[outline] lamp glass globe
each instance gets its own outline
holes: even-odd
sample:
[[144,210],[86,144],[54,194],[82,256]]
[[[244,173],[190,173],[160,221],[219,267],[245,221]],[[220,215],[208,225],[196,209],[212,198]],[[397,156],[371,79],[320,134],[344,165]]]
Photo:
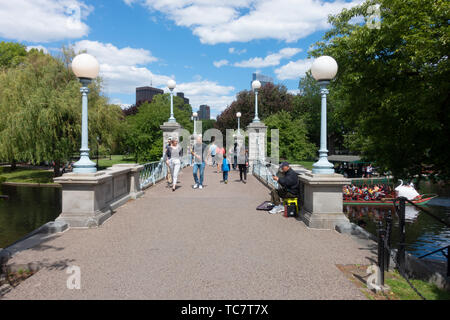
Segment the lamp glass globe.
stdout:
[[261,84],[260,81],[256,80],[252,82],[252,88],[255,90],[257,90],[261,88]]
[[84,53],[79,55],[78,55],[73,59],[72,64],[72,69],[75,75],[79,78],[94,79],[98,76],[99,72],[99,64],[96,58],[88,54]]
[[311,73],[315,80],[320,81],[327,81],[331,80],[336,76],[338,69],[337,63],[333,57],[327,56],[322,56],[314,60],[311,69]]
[[193,117],[197,117],[198,115],[197,111],[196,113],[195,111],[193,114]]
[[172,90],[176,87],[176,83],[175,81],[171,79],[171,81],[170,79],[167,83],[168,88]]
[[242,116],[241,112],[239,112],[235,115],[239,118]]

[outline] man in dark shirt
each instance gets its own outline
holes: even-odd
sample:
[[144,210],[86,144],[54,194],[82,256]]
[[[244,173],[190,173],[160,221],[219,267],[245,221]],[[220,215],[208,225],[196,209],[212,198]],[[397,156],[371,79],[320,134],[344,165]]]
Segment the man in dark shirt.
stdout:
[[294,198],[298,197],[299,182],[297,173],[291,168],[288,162],[282,162],[280,166],[280,170],[285,174],[281,177],[273,176],[273,179],[279,183],[279,189],[273,189],[271,192],[271,200],[274,205],[277,205],[269,212],[274,213],[278,213],[284,211],[284,206],[281,205],[281,198]]

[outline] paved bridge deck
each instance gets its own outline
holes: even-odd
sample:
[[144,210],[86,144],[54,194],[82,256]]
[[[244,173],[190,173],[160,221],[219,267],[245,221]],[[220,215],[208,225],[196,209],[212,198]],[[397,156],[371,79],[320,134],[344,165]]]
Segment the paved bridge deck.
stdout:
[[[20,253],[12,259],[13,263],[39,262],[47,266],[5,295],[4,299],[365,299],[364,295],[337,269],[336,264],[367,264],[370,252],[346,235],[340,234],[335,231],[308,229],[302,222],[254,210],[256,206],[269,197],[268,190],[251,175],[247,184],[236,182],[239,172],[232,172],[227,185],[220,183],[221,176],[208,166],[205,173],[205,189],[193,190],[192,168],[185,168],[180,175],[180,188],[174,193],[163,182],[147,190],[144,197],[128,203],[117,210],[113,217],[98,229],[84,230],[70,230],[34,248]],[[67,277],[66,268],[72,264],[81,267],[81,290],[69,290],[66,286]]]

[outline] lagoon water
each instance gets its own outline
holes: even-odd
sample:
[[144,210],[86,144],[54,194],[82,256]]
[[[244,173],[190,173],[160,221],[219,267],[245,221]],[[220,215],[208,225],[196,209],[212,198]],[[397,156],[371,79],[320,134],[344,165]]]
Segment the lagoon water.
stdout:
[[8,200],[4,199],[0,199],[0,248],[4,248],[20,239],[44,224],[50,221],[55,220],[61,212],[61,205],[62,189],[53,187],[30,187],[18,186],[0,185],[0,194],[9,196]]

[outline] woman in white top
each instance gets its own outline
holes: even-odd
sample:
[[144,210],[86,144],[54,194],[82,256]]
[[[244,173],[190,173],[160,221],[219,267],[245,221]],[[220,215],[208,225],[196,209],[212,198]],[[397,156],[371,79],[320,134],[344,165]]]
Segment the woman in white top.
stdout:
[[175,191],[178,178],[178,176],[181,166],[182,149],[178,144],[177,138],[172,140],[172,145],[170,146],[169,147],[167,152],[171,154],[167,156],[170,157],[169,163],[169,167],[171,172],[173,185],[172,186],[172,191]]

